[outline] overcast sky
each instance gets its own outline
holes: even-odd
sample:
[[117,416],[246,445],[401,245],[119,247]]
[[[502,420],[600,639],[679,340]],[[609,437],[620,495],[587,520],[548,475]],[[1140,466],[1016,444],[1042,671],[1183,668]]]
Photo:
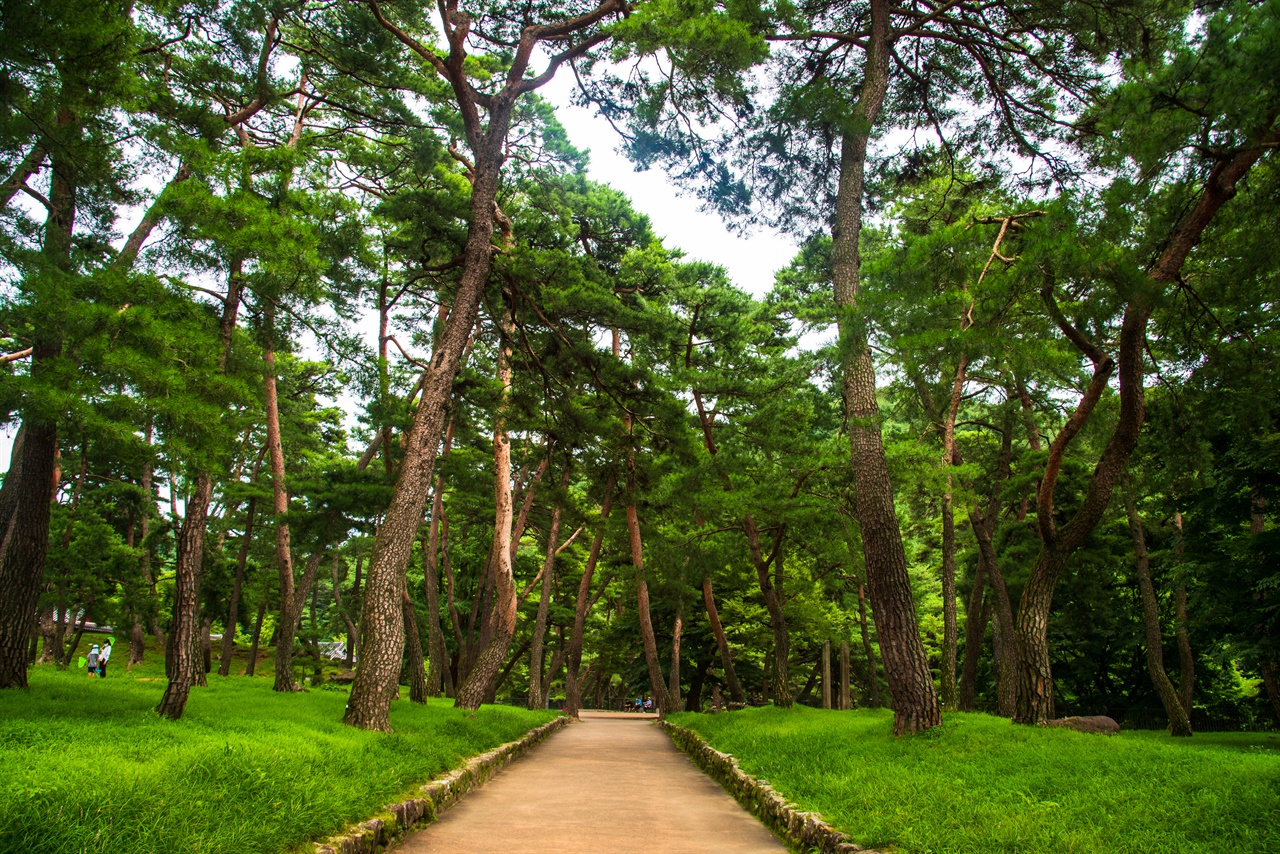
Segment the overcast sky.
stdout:
[[683,250],[689,260],[708,261],[725,267],[735,284],[759,298],[772,287],[775,272],[790,262],[799,249],[793,237],[768,229],[757,229],[748,235],[730,234],[717,215],[698,211],[699,201],[691,195],[681,196],[660,168],[638,173],[629,161],[616,151],[620,140],[610,124],[590,111],[570,104],[574,83],[572,74],[562,72],[538,92],[556,107],[558,116],[574,146],[590,151],[589,175],[595,181],[609,185],[628,196],[637,210],[647,215],[666,246]]

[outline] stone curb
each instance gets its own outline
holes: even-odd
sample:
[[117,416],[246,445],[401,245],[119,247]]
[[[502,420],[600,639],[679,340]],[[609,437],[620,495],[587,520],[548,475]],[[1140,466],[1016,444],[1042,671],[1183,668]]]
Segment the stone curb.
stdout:
[[568,724],[570,717],[561,717],[530,731],[523,738],[505,744],[467,760],[462,766],[420,787],[420,796],[389,805],[383,811],[389,815],[382,818],[374,818],[356,825],[314,846],[312,854],[376,854],[380,846],[385,846],[421,826],[436,820],[466,793],[484,784],[500,770],[546,737]]
[[815,851],[824,854],[852,854],[857,851],[866,854],[884,854],[876,850],[864,848],[849,841],[848,836],[827,824],[818,813],[801,811],[799,807],[789,802],[765,781],[754,778],[740,768],[734,756],[714,750],[699,734],[661,719],[660,723],[679,748],[689,756],[694,763],[718,783],[742,805],[793,848],[803,851]]

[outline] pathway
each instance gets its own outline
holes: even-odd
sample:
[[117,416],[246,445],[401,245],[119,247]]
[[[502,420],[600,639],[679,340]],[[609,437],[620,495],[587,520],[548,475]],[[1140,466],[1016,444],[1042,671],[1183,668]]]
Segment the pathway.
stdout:
[[788,849],[714,782],[699,771],[649,716],[582,712],[582,722],[564,728],[463,799],[436,822],[395,847],[397,854],[572,854],[659,852],[694,854],[731,851],[743,854],[784,854]]

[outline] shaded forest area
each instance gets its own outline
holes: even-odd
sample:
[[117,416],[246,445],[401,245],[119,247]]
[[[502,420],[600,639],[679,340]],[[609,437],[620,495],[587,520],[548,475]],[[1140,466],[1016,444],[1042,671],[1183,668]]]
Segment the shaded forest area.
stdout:
[[[1280,2],[714,2],[661,0],[549,3],[4,0],[0,28],[1,401],[14,448],[0,494],[0,687],[24,687],[36,661],[72,665],[87,621],[112,624],[139,658],[149,634],[164,639],[167,688],[157,711],[176,719],[216,665],[227,676],[235,643],[275,648],[274,689],[298,691],[302,657],[339,638],[356,667],[345,722],[382,731],[401,683],[419,703],[444,694],[466,709],[503,697],[576,709],[648,694],[665,711],[750,702],[891,706],[896,734],[935,727],[943,709],[987,710],[1029,725],[1074,712],[1156,719],[1173,733],[1274,725],[1280,718],[1280,437],[1278,387]],[[736,225],[781,227],[804,241],[769,293],[754,298],[717,267],[668,248],[624,195],[591,180],[540,87],[566,74],[640,167],[660,167]]]

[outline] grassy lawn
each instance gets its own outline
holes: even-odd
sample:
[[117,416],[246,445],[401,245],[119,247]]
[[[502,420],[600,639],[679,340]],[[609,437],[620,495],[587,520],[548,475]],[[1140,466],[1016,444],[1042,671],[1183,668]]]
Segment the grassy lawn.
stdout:
[[840,712],[762,708],[720,715],[678,714],[670,720],[700,733],[717,749],[735,755],[746,772],[768,781],[788,799],[822,816],[861,845],[903,852],[1129,852],[1139,854],[1162,852],[1280,852],[1280,736],[1273,734],[1205,734],[1178,741],[1161,732],[1126,732],[1111,737],[1018,726],[987,714],[946,714],[942,728],[920,736],[895,740],[890,734],[891,713],[880,710]]
[[369,816],[414,786],[461,763],[465,758],[516,738],[557,714],[488,706],[471,715],[454,709],[449,699],[417,707],[404,698],[392,705],[393,735],[361,732],[340,724],[346,691],[320,690],[288,696],[273,693],[270,679],[209,676],[209,687],[193,689],[183,720],[172,722],[153,713],[164,689],[162,660],[126,674],[127,648],[121,644],[106,680],[88,679],[83,670],[58,671],[44,666],[32,670],[29,691],[0,691],[0,852],[49,852],[235,852],[283,852]]

